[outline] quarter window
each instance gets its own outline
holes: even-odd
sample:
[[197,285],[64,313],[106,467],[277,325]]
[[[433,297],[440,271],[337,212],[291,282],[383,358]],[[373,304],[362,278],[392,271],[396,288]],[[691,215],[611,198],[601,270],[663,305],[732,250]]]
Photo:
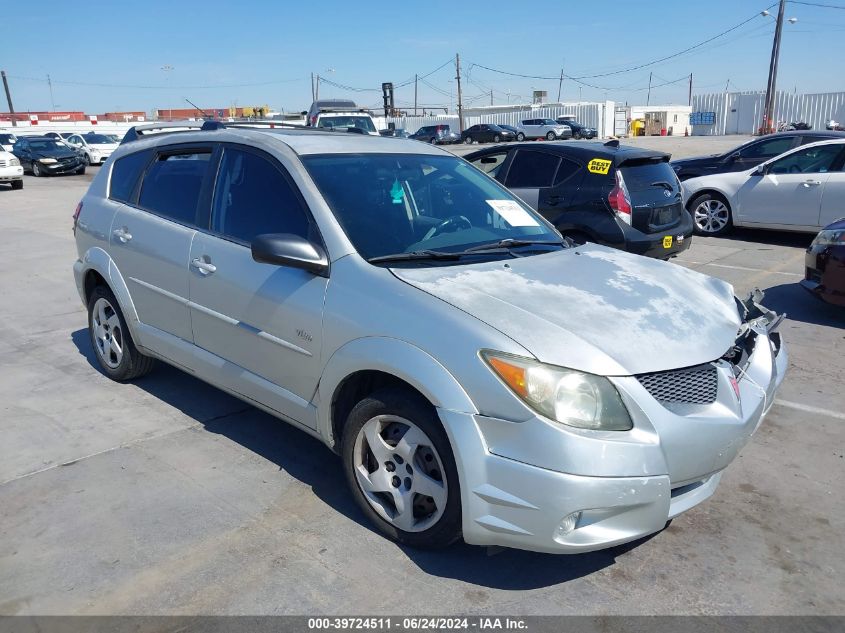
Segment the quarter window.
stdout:
[[253,153],[235,149],[225,149],[216,184],[212,212],[212,229],[216,232],[238,241],[249,243],[258,235],[272,233],[287,233],[309,238],[309,222],[293,186],[275,165],[263,157]]
[[536,188],[552,186],[560,161],[559,157],[543,152],[528,150],[518,150],[508,171],[506,186],[510,188]]
[[139,198],[139,206],[164,217],[185,224],[195,224],[200,193],[210,162],[210,150],[163,154],[159,155],[146,172]]
[[122,202],[129,202],[139,177],[149,158],[149,152],[137,152],[123,157],[117,160],[113,165],[110,180],[110,185],[109,198]]

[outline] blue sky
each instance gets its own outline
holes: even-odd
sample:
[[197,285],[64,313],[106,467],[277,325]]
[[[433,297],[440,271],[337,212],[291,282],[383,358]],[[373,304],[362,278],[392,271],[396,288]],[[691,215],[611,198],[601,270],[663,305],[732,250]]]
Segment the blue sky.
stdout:
[[[489,105],[491,88],[495,104],[529,100],[532,89],[547,89],[552,100],[557,97],[558,80],[511,77],[484,69],[476,64],[525,75],[556,76],[562,71],[592,86],[565,79],[562,99],[609,100],[644,105],[650,71],[656,86],[693,74],[694,92],[722,91],[729,80],[731,89],[763,89],[767,74],[775,19],[755,15],[771,3],[766,0],[595,2],[534,0],[527,2],[428,0],[382,8],[378,3],[343,0],[235,3],[214,1],[72,2],[44,0],[37,11],[4,10],[4,33],[0,40],[0,63],[9,76],[16,110],[49,110],[52,106],[46,75],[52,76],[55,109],[98,112],[187,106],[185,96],[204,108],[264,104],[290,111],[306,109],[311,100],[310,72],[319,73],[337,84],[367,89],[358,93],[321,83],[320,96],[352,97],[364,106],[379,104],[381,81],[404,82],[437,68],[460,52],[466,102]],[[784,26],[778,89],[800,92],[845,91],[842,61],[845,57],[845,11],[789,2],[786,15],[799,21]],[[454,66],[451,62],[419,83],[419,103],[443,106],[454,102]],[[744,26],[693,51],[640,70],[589,78],[643,64],[685,49],[751,18]],[[685,80],[652,89],[651,103],[686,103],[688,86]],[[399,105],[413,105],[413,82],[395,91]]]

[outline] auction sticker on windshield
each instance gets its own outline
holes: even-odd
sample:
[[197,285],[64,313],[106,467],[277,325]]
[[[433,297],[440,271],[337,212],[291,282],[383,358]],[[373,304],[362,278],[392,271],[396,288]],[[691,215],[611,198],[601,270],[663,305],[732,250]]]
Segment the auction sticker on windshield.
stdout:
[[595,158],[590,160],[587,166],[589,172],[597,174],[606,175],[609,171],[612,161],[598,158]]
[[538,222],[516,202],[511,200],[485,200],[489,205],[513,227],[539,226]]

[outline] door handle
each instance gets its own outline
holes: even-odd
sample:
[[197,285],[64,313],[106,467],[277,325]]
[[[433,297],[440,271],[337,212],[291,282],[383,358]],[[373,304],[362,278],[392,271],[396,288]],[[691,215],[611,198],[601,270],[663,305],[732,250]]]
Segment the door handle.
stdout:
[[546,204],[550,205],[551,206],[555,206],[558,204],[563,201],[563,200],[562,196],[552,195],[553,196],[548,196],[546,199]]
[[119,240],[123,243],[127,243],[132,239],[132,235],[128,231],[126,227],[122,227],[113,231],[113,235]]
[[198,269],[201,274],[206,275],[216,272],[216,266],[199,258],[194,258],[191,262],[192,266]]
[[821,184],[821,181],[815,180],[807,180],[802,183],[804,187],[806,187],[817,186]]

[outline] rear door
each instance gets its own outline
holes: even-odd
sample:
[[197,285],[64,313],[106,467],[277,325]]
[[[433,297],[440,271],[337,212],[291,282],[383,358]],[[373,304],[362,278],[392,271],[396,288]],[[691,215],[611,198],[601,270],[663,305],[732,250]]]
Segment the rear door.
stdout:
[[285,167],[274,157],[249,147],[226,144],[223,151],[212,198],[210,230],[198,233],[190,251],[190,300],[195,344],[253,375],[246,382],[260,384],[256,376],[282,388],[269,390],[276,394],[273,407],[288,416],[305,423],[303,414],[316,388],[319,375],[322,326],[322,307],[328,279],[299,269],[259,263],[252,259],[250,244],[256,235],[271,233],[289,233],[319,242],[319,234],[299,191]]
[[516,195],[536,210],[540,210],[540,200],[547,202],[551,199],[550,189],[554,186],[555,179],[561,160],[560,156],[546,151],[530,149],[517,149],[507,170],[504,184]]
[[[124,279],[141,323],[189,342],[193,339],[188,308],[188,268],[191,243],[196,232],[201,193],[209,177],[212,149],[210,144],[162,147],[156,151],[138,153],[120,159],[114,167],[131,158],[147,165],[137,193],[133,193],[129,201],[119,206],[113,218],[110,237],[111,256]],[[145,346],[156,347],[142,340]]]
[[684,210],[680,185],[674,172],[665,158],[655,157],[624,161],[618,168],[624,180],[625,186],[631,198],[632,210],[632,226],[645,234],[659,233],[671,230],[681,223]]
[[[842,143],[806,147],[793,152],[768,164],[764,176],[751,175],[738,192],[738,215],[741,223],[756,223],[760,224],[812,228],[818,227],[823,194],[832,170],[841,165]],[[835,186],[830,189],[835,194]]]

